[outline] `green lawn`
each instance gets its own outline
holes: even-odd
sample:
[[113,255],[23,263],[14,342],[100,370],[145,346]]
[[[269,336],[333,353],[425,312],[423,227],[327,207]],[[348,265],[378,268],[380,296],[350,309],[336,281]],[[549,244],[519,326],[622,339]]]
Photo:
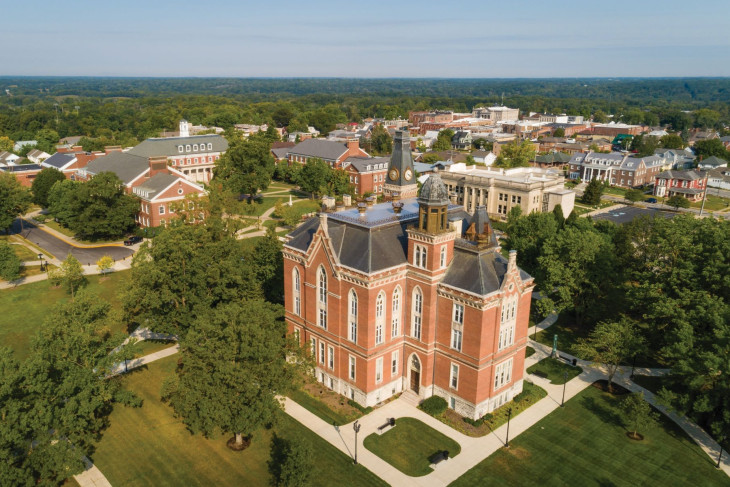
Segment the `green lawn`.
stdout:
[[357,418],[356,417],[351,419],[335,411],[334,411],[321,401],[318,400],[301,390],[296,390],[287,395],[297,403],[329,424],[341,426],[350,422]]
[[576,204],[575,203],[573,211],[576,213],[577,217],[595,210],[594,209],[586,206]]
[[154,340],[148,339],[136,343],[136,346],[139,351],[136,356],[140,357],[154,353],[158,351],[173,347],[177,343],[173,340]]
[[537,340],[538,342],[552,347],[554,334],[558,334],[558,349],[574,355],[573,345],[581,338],[587,338],[588,333],[586,327],[578,327],[575,323],[574,318],[567,312],[563,312],[558,316],[557,320],[553,325],[546,329],[537,333]]
[[[8,346],[14,350],[17,357],[22,358],[27,356],[30,339],[41,326],[44,320],[59,301],[69,300],[70,296],[63,289],[51,287],[47,280],[6,289],[0,291],[0,321],[0,344]],[[113,308],[120,308],[120,304],[117,294],[126,284],[129,278],[129,271],[122,271],[109,274],[100,282],[101,276],[87,276],[88,283],[86,289],[97,293],[99,297],[112,303]],[[114,331],[123,331],[124,327],[123,323],[118,323]]]
[[659,424],[645,431],[645,440],[639,442],[629,439],[621,420],[619,404],[622,397],[614,397],[593,387],[589,387],[521,435],[511,440],[509,449],[501,449],[470,470],[450,485],[457,487],[496,485],[525,486],[537,485],[594,487],[605,486],[729,486],[730,480],[722,471],[715,470],[713,461],[672,422],[663,417]]
[[526,347],[525,358],[529,357],[535,353],[535,352],[534,348],[528,346]]
[[547,357],[536,364],[528,368],[526,372],[542,377],[547,378],[553,384],[563,384],[566,382],[565,375],[567,372],[567,381],[569,381],[580,374],[583,368],[570,366],[561,360],[554,358]]
[[[726,209],[730,204],[730,199],[718,197],[717,195],[708,194],[706,198],[704,209],[706,211],[714,211]],[[693,208],[698,208],[698,209],[702,207],[702,200],[697,202],[691,202],[690,206]]]
[[458,443],[420,421],[413,418],[397,418],[395,427],[381,435],[374,433],[366,437],[363,446],[407,475],[416,477],[426,475],[433,471],[430,467],[430,457],[442,450],[448,450],[450,458],[460,454],[460,447]]
[[[124,378],[125,385],[139,395],[144,401],[142,408],[116,407],[110,418],[110,424],[92,457],[94,463],[114,486],[268,486],[270,479],[266,463],[269,458],[271,430],[262,430],[255,433],[250,447],[242,452],[231,452],[225,445],[227,436],[206,439],[201,435],[192,435],[174,414],[171,408],[159,400],[162,381],[173,373],[177,360],[175,356],[151,363],[147,368],[131,373]],[[316,473],[311,485],[350,486],[382,486],[387,485],[361,465],[355,466],[350,458],[283,413],[274,431],[283,437],[301,436],[309,442],[314,459]]]
[[20,244],[13,244],[12,248],[18,258],[22,261],[38,261],[38,253]]

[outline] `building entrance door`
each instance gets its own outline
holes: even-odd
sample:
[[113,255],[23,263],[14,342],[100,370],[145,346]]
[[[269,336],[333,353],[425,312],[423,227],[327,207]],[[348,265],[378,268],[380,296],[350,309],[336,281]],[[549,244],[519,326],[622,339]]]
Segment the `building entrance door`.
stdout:
[[420,388],[420,375],[421,365],[417,355],[414,354],[412,357],[410,367],[410,388],[418,395]]

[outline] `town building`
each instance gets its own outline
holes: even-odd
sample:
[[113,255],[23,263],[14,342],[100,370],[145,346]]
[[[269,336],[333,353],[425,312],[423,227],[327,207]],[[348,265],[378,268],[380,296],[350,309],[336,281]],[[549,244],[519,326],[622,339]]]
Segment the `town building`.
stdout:
[[592,126],[581,133],[593,135],[600,135],[612,137],[616,137],[618,135],[638,135],[648,131],[648,127],[640,125],[633,125],[621,123],[610,122],[605,124],[593,124]]
[[[41,163],[41,167],[47,167],[56,169],[60,171],[65,175],[67,179],[72,179],[78,170],[84,167],[90,162],[98,157],[103,156],[106,152],[85,152],[81,146],[59,146],[56,153],[55,153]],[[116,149],[112,147],[109,147],[109,151]]]
[[569,154],[561,152],[551,152],[546,154],[538,155],[534,158],[534,166],[542,168],[557,168],[561,169],[568,164],[572,157]]
[[349,175],[350,181],[355,187],[355,194],[362,195],[369,193],[377,195],[383,194],[385,181],[390,158],[384,157],[349,157],[343,162],[342,167]]
[[699,201],[703,199],[707,186],[708,176],[708,172],[696,171],[692,170],[688,171],[684,171],[668,170],[657,175],[654,190],[654,196],[669,198],[676,195],[680,195],[692,201]]
[[37,175],[43,168],[38,164],[17,164],[15,165],[0,165],[0,171],[12,173],[23,187],[31,187],[33,182]]
[[[502,406],[522,391],[525,353],[533,279],[516,266],[516,251],[503,258],[484,207],[477,208],[473,216],[449,202],[446,186],[436,172],[423,184],[418,197],[371,205],[360,203],[357,208],[318,214],[288,235],[284,245],[285,317],[290,332],[311,354],[315,361],[315,377],[320,383],[364,406],[375,406],[400,392],[419,400],[435,395],[443,397],[451,409],[474,420]],[[395,148],[389,170],[412,171],[408,157]],[[410,194],[411,180],[388,178],[391,194]]]
[[21,159],[21,157],[11,152],[7,151],[0,151],[0,165],[13,165],[17,163],[17,161]]
[[458,150],[467,150],[471,149],[472,141],[472,137],[470,132],[466,131],[458,131],[451,137],[451,148]]
[[130,154],[146,158],[163,156],[167,158],[171,166],[180,171],[189,181],[207,183],[212,179],[215,163],[228,148],[228,142],[223,136],[215,134],[201,135],[185,135],[185,126],[181,126],[182,133],[181,137],[150,138],[128,150]]
[[322,139],[316,139],[312,138],[300,142],[288,150],[287,157],[289,163],[296,163],[303,164],[312,159],[320,159],[326,162],[333,168],[342,168],[344,161],[350,157],[371,157],[368,153],[361,149],[357,138],[350,139],[346,142],[334,141]]
[[627,153],[600,153],[591,152],[587,153],[575,153],[569,161],[569,179],[579,179],[589,181],[595,179],[606,181],[612,185],[627,188],[631,188],[653,183],[655,178],[661,171],[665,163],[663,158],[655,155],[644,157],[632,157]]
[[475,118],[480,118],[490,120],[494,122],[508,120],[519,120],[519,110],[516,108],[511,108],[504,106],[493,106],[491,107],[475,107],[472,111],[472,116]]
[[709,187],[716,188],[724,190],[730,190],[730,169],[726,168],[715,169],[708,171],[708,180],[707,184]]
[[39,164],[50,157],[50,154],[44,151],[37,149],[31,149],[26,156],[28,160],[35,164]]
[[706,170],[726,168],[728,167],[728,162],[724,159],[715,156],[711,156],[697,161],[697,168],[699,169]]
[[109,153],[90,162],[85,167],[78,170],[74,179],[87,181],[94,176],[103,172],[112,172],[117,175],[124,185],[127,193],[136,196],[140,201],[140,209],[136,219],[140,227],[149,227],[164,226],[179,216],[173,210],[190,195],[205,196],[205,190],[199,185],[191,181],[182,173],[169,165],[167,156],[149,157],[144,157],[117,150]]
[[506,169],[489,167],[469,166],[462,164],[454,164],[439,173],[449,192],[449,196],[453,203],[460,205],[469,213],[483,206],[490,217],[504,219],[512,207],[519,206],[523,214],[551,211],[560,204],[565,217],[574,210],[575,192],[564,188],[565,181],[562,171],[546,170],[533,167]]

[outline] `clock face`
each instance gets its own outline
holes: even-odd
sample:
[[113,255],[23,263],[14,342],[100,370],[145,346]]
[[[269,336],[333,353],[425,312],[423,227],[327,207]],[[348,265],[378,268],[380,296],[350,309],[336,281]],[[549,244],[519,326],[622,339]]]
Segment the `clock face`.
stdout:
[[413,174],[412,173],[411,169],[407,169],[405,172],[404,176],[406,180],[411,180]]
[[390,179],[394,181],[398,179],[399,175],[399,173],[398,169],[394,168],[393,168],[389,171],[389,175]]

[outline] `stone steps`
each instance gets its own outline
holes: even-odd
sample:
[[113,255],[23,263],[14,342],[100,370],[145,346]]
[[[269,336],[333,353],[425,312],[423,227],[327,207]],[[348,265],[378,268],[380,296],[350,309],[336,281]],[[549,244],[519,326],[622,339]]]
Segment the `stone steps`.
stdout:
[[403,400],[407,403],[415,407],[418,407],[422,401],[422,400],[416,393],[411,390],[407,390],[402,393],[401,398]]

